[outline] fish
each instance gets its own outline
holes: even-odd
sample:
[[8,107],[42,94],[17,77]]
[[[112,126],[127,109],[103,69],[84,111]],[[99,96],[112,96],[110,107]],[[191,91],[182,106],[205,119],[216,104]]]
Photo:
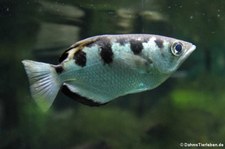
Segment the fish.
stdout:
[[31,95],[38,105],[43,111],[47,111],[53,103],[59,91],[63,92],[67,96],[83,104],[91,106],[98,106],[103,105],[121,96],[153,89],[157,87],[170,77],[197,47],[193,44],[182,40],[164,36],[151,34],[114,34],[112,35],[98,35],[81,40],[72,45],[63,53],[59,59],[59,64],[51,64],[29,60],[22,60],[29,82]]

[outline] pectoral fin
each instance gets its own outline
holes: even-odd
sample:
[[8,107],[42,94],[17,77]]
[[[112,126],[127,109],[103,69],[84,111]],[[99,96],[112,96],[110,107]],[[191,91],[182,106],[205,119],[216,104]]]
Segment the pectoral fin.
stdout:
[[119,57],[118,61],[122,61],[120,62],[123,63],[127,65],[130,69],[133,69],[141,73],[148,73],[149,71],[150,66],[151,68],[152,62],[150,59],[145,58],[140,55],[135,55],[131,53],[123,52],[122,52]]

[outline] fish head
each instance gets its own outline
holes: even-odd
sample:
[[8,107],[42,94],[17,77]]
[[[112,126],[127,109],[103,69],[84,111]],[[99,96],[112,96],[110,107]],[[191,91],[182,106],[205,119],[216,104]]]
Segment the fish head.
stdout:
[[150,56],[154,66],[160,73],[166,74],[170,74],[177,70],[181,64],[185,61],[196,48],[196,46],[189,42],[168,37],[163,37],[159,36],[154,39],[155,48],[152,48],[151,55],[152,56]]

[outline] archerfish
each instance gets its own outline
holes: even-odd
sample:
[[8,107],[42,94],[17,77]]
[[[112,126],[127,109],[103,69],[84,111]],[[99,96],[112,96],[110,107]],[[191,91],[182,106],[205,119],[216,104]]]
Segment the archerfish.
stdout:
[[88,38],[77,42],[70,47],[63,53],[59,59],[60,64],[56,65],[39,62],[28,60],[23,60],[24,67],[29,79],[31,94],[34,99],[43,111],[47,111],[52,104],[57,95],[60,90],[66,95],[86,105],[95,106],[103,105],[115,99],[116,98],[127,94],[140,92],[152,89],[158,86],[168,78],[197,47],[191,43],[169,37],[147,34],[123,34],[119,35],[101,35]]

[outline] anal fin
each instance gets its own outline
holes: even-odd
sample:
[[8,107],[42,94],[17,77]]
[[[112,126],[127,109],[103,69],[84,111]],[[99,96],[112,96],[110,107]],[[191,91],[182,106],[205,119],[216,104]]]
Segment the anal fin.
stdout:
[[72,92],[67,85],[63,84],[65,85],[62,85],[61,90],[65,95],[73,99],[74,100],[75,100],[83,104],[90,106],[99,106],[107,104],[108,103],[102,103],[94,101],[78,94],[79,93]]

